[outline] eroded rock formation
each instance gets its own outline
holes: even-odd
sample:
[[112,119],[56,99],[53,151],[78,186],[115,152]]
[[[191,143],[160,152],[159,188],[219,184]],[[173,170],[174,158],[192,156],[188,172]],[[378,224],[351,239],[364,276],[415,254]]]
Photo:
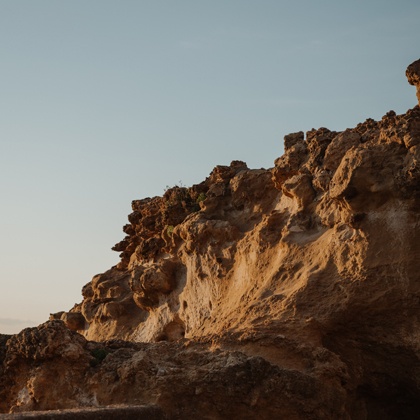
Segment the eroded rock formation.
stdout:
[[416,86],[417,92],[417,96],[420,106],[420,60],[418,60],[414,62],[407,68],[406,75],[410,84]]
[[[285,135],[285,152],[271,169],[251,170],[242,161],[216,167],[205,181],[190,188],[178,186],[167,190],[163,196],[133,201],[125,238],[113,248],[121,254],[121,262],[82,287],[83,301],[68,312],[53,314],[46,324],[0,341],[0,356],[3,362],[0,395],[0,408],[3,412],[117,404],[158,404],[170,418],[413,419],[420,411],[420,277],[420,109],[418,105],[401,116],[390,110],[379,122],[369,119],[352,129],[337,133],[324,128]],[[419,87],[418,61],[406,69],[409,82]]]

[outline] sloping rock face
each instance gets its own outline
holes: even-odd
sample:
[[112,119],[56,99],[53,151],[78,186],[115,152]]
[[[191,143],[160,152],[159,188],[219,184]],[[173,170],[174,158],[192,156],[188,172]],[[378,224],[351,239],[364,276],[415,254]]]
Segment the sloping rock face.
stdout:
[[[0,395],[0,408],[3,412],[117,404],[156,404],[171,418],[412,419],[420,413],[420,239],[420,109],[418,105],[401,116],[390,110],[379,122],[369,119],[352,129],[337,133],[324,128],[285,136],[285,152],[272,169],[250,170],[243,161],[216,167],[204,182],[190,188],[173,187],[162,196],[133,201],[125,238],[113,248],[121,253],[121,262],[83,287],[83,301],[70,311],[52,315],[50,322],[0,342],[0,355],[3,361]],[[416,83],[416,63],[406,69],[410,83]]]

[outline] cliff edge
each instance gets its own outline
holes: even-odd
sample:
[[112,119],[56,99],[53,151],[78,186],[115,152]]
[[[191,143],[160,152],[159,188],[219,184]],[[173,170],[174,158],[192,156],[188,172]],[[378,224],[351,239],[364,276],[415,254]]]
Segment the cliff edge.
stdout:
[[[171,418],[389,419],[412,419],[420,412],[420,276],[420,105],[399,116],[391,110],[379,122],[369,119],[353,128],[337,133],[326,128],[289,134],[284,139],[285,151],[271,169],[250,170],[244,162],[234,161],[228,166],[217,166],[205,181],[189,188],[178,186],[168,189],[163,196],[133,201],[125,231],[126,237],[112,248],[121,253],[121,263],[93,279],[82,288],[83,301],[67,312],[52,314],[49,322],[0,341],[1,378],[0,387],[0,410],[7,412],[130,404],[156,404]],[[408,82],[416,86],[420,104],[420,59],[407,67]]]

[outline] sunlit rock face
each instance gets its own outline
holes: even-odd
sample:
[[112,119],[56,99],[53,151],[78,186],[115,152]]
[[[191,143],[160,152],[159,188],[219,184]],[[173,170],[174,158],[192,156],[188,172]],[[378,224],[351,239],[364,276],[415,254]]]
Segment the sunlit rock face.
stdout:
[[[122,254],[120,264],[93,278],[82,290],[83,300],[69,311],[51,315],[51,322],[0,341],[2,364],[0,407],[3,412],[117,404],[158,404],[171,418],[193,418],[390,419],[415,418],[420,411],[419,314],[420,290],[420,109],[418,105],[401,116],[390,110],[380,121],[368,120],[340,133],[323,128],[285,135],[285,152],[270,169],[249,169],[244,162],[234,161],[228,166],[217,166],[201,184],[169,188],[163,196],[133,201],[124,239],[113,248]],[[408,81],[419,89],[419,60],[407,68]],[[66,375],[49,382],[60,371],[67,371]]]

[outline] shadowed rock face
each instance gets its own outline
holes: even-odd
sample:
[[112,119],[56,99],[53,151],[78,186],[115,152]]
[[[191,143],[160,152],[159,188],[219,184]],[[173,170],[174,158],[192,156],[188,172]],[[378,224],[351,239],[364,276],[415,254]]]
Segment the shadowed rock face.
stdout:
[[[167,190],[163,196],[133,201],[125,238],[113,248],[121,253],[121,262],[82,287],[83,301],[68,312],[53,314],[46,324],[0,340],[0,408],[3,412],[60,408],[95,407],[116,404],[156,404],[172,418],[403,419],[415,418],[420,409],[420,339],[419,335],[420,269],[420,110],[417,106],[401,116],[390,110],[379,122],[369,119],[354,128],[337,133],[324,128],[285,135],[285,152],[271,169],[250,170],[243,162],[235,161],[229,166],[217,166],[205,181],[190,188],[176,186]],[[409,81],[418,87],[417,61],[406,70]]]

